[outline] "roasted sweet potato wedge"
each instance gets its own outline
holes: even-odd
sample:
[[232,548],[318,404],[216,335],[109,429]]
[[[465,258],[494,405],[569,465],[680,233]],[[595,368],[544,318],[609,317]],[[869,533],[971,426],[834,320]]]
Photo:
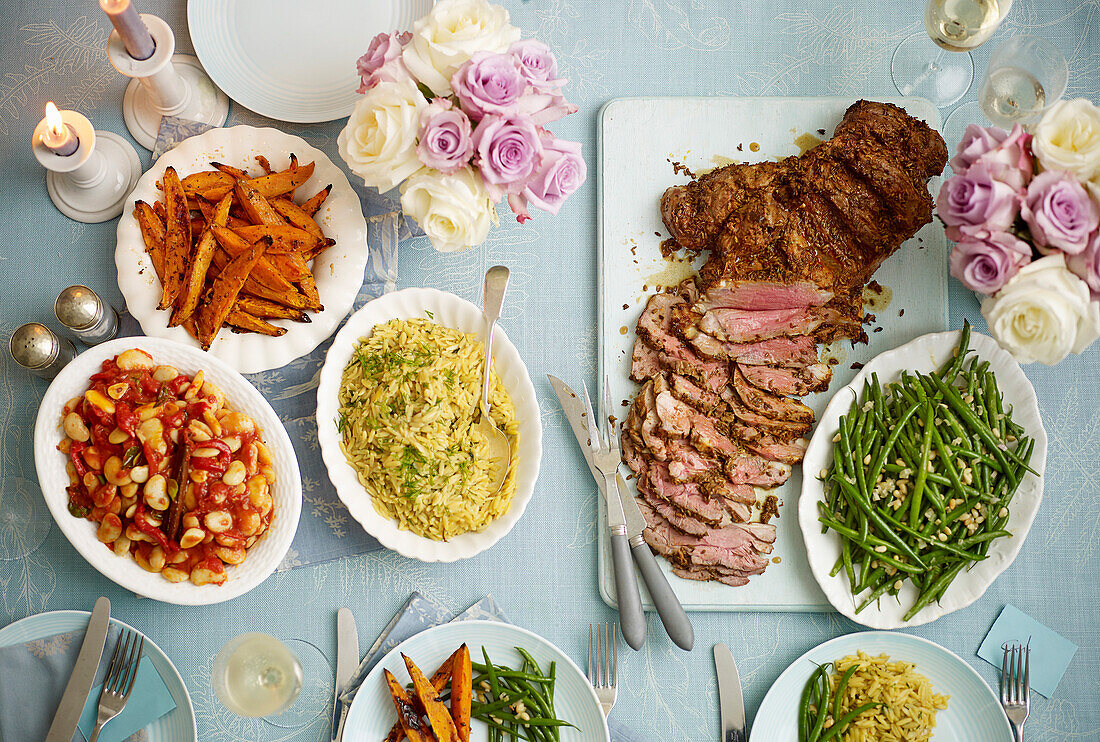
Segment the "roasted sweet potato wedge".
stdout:
[[302,322],[311,322],[309,316],[299,309],[284,305],[273,301],[243,293],[238,296],[236,308],[262,319],[287,319]]
[[405,690],[389,670],[385,668],[384,673],[387,684],[398,715],[399,723],[404,734],[413,742],[442,742],[432,732],[431,728],[426,728],[421,718],[422,712],[413,702]]
[[279,198],[271,201],[272,207],[291,225],[310,234],[318,241],[325,239],[323,232],[312,216],[287,198]]
[[273,199],[293,191],[312,177],[316,165],[312,162],[305,165],[301,165],[294,169],[289,169],[252,179],[250,183],[263,196],[268,199]]
[[250,243],[264,236],[270,236],[273,241],[271,251],[276,252],[291,252],[308,254],[324,239],[323,234],[319,239],[303,229],[285,223],[276,225],[261,224],[238,227],[233,230]]
[[226,320],[227,324],[237,329],[277,337],[286,334],[286,328],[276,326],[261,318],[256,317],[234,306],[227,315]]
[[163,221],[156,213],[152,206],[143,201],[137,201],[135,205],[134,216],[138,223],[146,249],[158,278],[164,283],[166,229]]
[[[442,663],[433,675],[430,682],[437,692],[441,692],[450,683],[453,664],[458,652],[457,650]],[[389,733],[386,738],[386,742],[400,742],[405,738],[399,722],[392,726]]]
[[198,195],[211,202],[217,202],[232,190],[235,180],[234,176],[218,171],[200,171],[187,176],[181,181],[185,192],[189,195]]
[[450,713],[456,729],[460,742],[469,742],[471,725],[472,685],[472,670],[470,654],[468,646],[464,643],[457,651],[453,657],[451,675]]
[[330,193],[332,188],[331,183],[323,189],[310,198],[301,205],[302,210],[312,217],[316,216],[317,213]]
[[167,167],[164,177],[166,228],[164,272],[162,287],[162,296],[158,309],[168,309],[173,306],[183,285],[185,264],[191,253],[191,230],[190,217],[182,185],[174,168]]
[[409,657],[401,654],[412,680],[416,696],[424,710],[432,730],[440,742],[458,742],[458,734],[448,708],[439,699],[438,692]]
[[[207,272],[218,244],[210,228],[207,228],[198,242],[188,268],[184,286],[177,308],[169,322],[169,326],[178,326],[191,317],[198,306],[205,284]],[[228,194],[217,203],[211,218],[211,226],[224,226],[229,212],[232,196]]]
[[211,303],[205,307],[199,322],[200,341],[204,350],[208,350],[232,308],[238,294],[255,266],[262,256],[267,243],[262,240],[250,246],[247,251],[236,257],[221,271],[214,283]]

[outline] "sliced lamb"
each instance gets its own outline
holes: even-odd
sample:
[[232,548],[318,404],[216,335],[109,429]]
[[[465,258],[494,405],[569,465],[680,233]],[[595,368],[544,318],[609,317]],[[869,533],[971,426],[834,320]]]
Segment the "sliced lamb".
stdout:
[[799,368],[746,364],[739,364],[740,370],[751,385],[777,394],[803,396],[808,394],[827,390],[832,376],[832,367],[821,362]]
[[728,404],[728,411],[722,414],[722,419],[728,422],[741,424],[759,430],[760,433],[772,435],[781,440],[788,440],[806,435],[812,427],[812,422],[803,422],[778,419],[758,413],[745,405],[733,390],[728,389],[723,392],[722,398]]
[[720,502],[714,501],[703,495],[699,485],[692,483],[677,483],[669,477],[667,468],[662,464],[654,464],[648,471],[649,480],[655,494],[690,515],[706,523],[714,525],[720,523],[726,510]]
[[715,453],[730,456],[737,454],[739,447],[725,435],[718,431],[714,421],[678,399],[668,392],[661,392],[656,398],[656,408],[663,430],[672,435],[682,437],[690,437],[691,442],[704,454]]
[[846,329],[851,321],[832,307],[797,307],[793,308],[755,311],[729,308],[716,308],[706,312],[698,324],[700,330],[720,340],[735,343],[748,343],[771,338],[812,334],[824,325],[842,324]]
[[634,342],[630,375],[631,380],[641,383],[660,374],[661,370],[660,354],[646,342],[640,335]]
[[789,284],[764,281],[744,280],[721,280],[709,288],[705,295],[694,305],[696,309],[703,312],[716,308],[732,308],[748,310],[764,310],[797,308],[824,305],[833,298],[832,292],[820,288],[808,281],[800,281]]
[[718,395],[706,389],[702,389],[690,380],[678,374],[673,374],[670,380],[672,394],[705,414],[709,414],[718,406],[720,401]]
[[697,481],[713,477],[721,477],[722,467],[720,463],[704,456],[687,441],[681,439],[668,442],[668,470],[673,479],[683,482]]
[[790,464],[768,459],[756,454],[743,450],[736,456],[726,458],[723,465],[723,469],[727,479],[734,484],[741,484],[768,487],[781,485],[790,477],[792,470]]
[[763,415],[777,419],[808,423],[812,424],[814,420],[814,412],[802,402],[765,391],[751,384],[742,372],[739,367],[734,367],[733,384],[737,395],[747,407]]
[[793,441],[781,441],[754,428],[738,423],[734,423],[729,426],[731,435],[737,437],[744,447],[768,460],[789,464],[797,464],[801,462],[805,454],[807,444],[801,439]]
[[643,388],[643,392],[639,395],[643,408],[643,418],[640,429],[640,435],[645,448],[655,457],[660,460],[667,460],[668,455],[666,445],[660,432],[661,428],[661,421],[657,413],[656,398],[653,389],[653,381],[649,381]]
[[733,343],[721,341],[706,333],[697,332],[689,340],[699,352],[708,358],[730,360],[736,361],[740,364],[798,367],[819,363],[816,339],[809,335],[773,338],[751,343]]
[[697,581],[715,581],[733,587],[739,587],[748,584],[749,580],[747,576],[735,573],[722,573],[714,570],[693,566],[688,568],[673,566],[673,573],[682,578]]
[[654,511],[683,533],[695,536],[703,536],[710,530],[710,526],[691,515],[684,513],[667,501],[656,495],[650,487],[642,489],[644,498]]

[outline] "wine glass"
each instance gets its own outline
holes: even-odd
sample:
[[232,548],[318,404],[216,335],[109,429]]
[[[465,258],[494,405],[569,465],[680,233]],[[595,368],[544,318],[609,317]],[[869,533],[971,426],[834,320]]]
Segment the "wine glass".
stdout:
[[1045,111],[1062,97],[1068,81],[1068,63],[1061,51],[1051,42],[1040,37],[1024,35],[1012,38],[1000,45],[992,54],[979,94],[979,105],[990,122],[1009,129],[1016,123],[1025,124],[1036,122]]
[[259,718],[276,727],[292,729],[307,725],[325,711],[334,693],[334,678],[332,668],[323,652],[310,642],[300,639],[280,639],[264,633],[248,632],[233,638],[222,647],[213,662],[212,683],[216,696],[227,709],[241,716]]
[[891,74],[895,85],[902,95],[913,95],[925,97],[939,107],[945,107],[959,100],[969,89],[973,80],[973,61],[969,52],[990,38],[1011,8],[1012,0],[928,0],[924,16],[926,33],[915,34],[901,42],[891,59]]
[[20,560],[26,558],[43,542],[50,530],[50,517],[46,513],[36,511],[34,500],[42,501],[38,485],[20,477],[10,476],[3,479],[0,485],[0,561]]

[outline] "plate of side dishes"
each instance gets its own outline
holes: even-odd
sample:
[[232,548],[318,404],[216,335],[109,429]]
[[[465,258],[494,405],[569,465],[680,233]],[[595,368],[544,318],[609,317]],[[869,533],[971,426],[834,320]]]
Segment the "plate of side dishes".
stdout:
[[[302,486],[296,455],[280,419],[260,392],[225,363],[199,349],[159,338],[118,338],[85,351],[64,368],[47,389],[38,412],[34,432],[35,463],[43,497],[62,533],[93,568],[119,585],[148,598],[183,605],[213,604],[237,598],[263,582],[282,561],[293,539],[301,512]],[[191,484],[183,498],[176,495],[185,471]],[[181,502],[176,528],[170,526],[175,500]],[[186,429],[187,463],[178,440]]]

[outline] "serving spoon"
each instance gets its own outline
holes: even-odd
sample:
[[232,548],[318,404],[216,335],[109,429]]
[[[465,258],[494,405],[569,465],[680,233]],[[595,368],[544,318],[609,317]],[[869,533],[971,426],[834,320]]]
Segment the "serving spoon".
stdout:
[[508,472],[511,457],[510,444],[507,436],[494,425],[490,417],[489,389],[491,377],[492,347],[494,326],[499,318],[510,274],[509,269],[503,266],[493,266],[486,273],[484,282],[483,315],[486,321],[485,358],[480,404],[481,415],[474,427],[484,435],[488,442],[492,459],[502,463],[496,469],[492,480],[489,484],[489,490],[494,493],[500,490]]

